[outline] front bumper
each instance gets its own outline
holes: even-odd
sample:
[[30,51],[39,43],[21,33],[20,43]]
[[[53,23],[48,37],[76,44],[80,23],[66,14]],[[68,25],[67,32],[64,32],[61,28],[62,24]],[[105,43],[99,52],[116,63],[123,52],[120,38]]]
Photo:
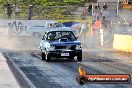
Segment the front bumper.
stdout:
[[[61,50],[58,50],[54,51],[48,51],[48,55],[50,55],[51,57],[62,58],[60,57],[64,58],[67,58],[74,57],[78,55],[82,54],[82,50],[69,50],[65,51]],[[65,56],[66,55],[61,55],[64,54],[69,54]]]

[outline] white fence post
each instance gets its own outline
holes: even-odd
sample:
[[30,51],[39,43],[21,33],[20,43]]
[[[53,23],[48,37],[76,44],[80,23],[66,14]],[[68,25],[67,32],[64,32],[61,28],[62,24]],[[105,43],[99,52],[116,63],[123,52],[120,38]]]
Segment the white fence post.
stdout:
[[100,29],[100,36],[101,46],[105,45],[104,44],[104,34],[103,29]]

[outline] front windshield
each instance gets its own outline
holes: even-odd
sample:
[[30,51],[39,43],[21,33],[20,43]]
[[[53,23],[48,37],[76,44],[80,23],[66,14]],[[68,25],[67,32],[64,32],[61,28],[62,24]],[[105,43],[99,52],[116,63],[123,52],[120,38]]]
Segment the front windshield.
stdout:
[[54,32],[49,32],[47,35],[47,39],[50,40],[57,40],[65,38],[66,39],[70,40],[74,40],[75,38],[75,37],[72,31],[52,31]]

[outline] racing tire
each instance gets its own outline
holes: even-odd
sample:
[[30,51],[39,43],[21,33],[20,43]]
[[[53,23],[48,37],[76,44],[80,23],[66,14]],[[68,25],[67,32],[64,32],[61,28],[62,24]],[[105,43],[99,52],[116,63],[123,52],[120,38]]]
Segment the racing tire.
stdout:
[[77,57],[77,61],[80,61],[78,62],[82,61],[82,53],[78,53]]
[[45,60],[45,55],[46,57],[45,53],[42,52],[42,60]]
[[52,57],[48,54],[46,54],[45,57],[46,62],[50,62],[51,58]]

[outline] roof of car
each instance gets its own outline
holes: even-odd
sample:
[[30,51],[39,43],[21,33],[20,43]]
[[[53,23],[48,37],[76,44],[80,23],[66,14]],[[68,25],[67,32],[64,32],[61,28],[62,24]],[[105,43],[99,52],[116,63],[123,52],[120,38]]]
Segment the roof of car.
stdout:
[[74,31],[74,28],[66,27],[63,27],[59,28],[53,28],[46,32],[58,31]]

